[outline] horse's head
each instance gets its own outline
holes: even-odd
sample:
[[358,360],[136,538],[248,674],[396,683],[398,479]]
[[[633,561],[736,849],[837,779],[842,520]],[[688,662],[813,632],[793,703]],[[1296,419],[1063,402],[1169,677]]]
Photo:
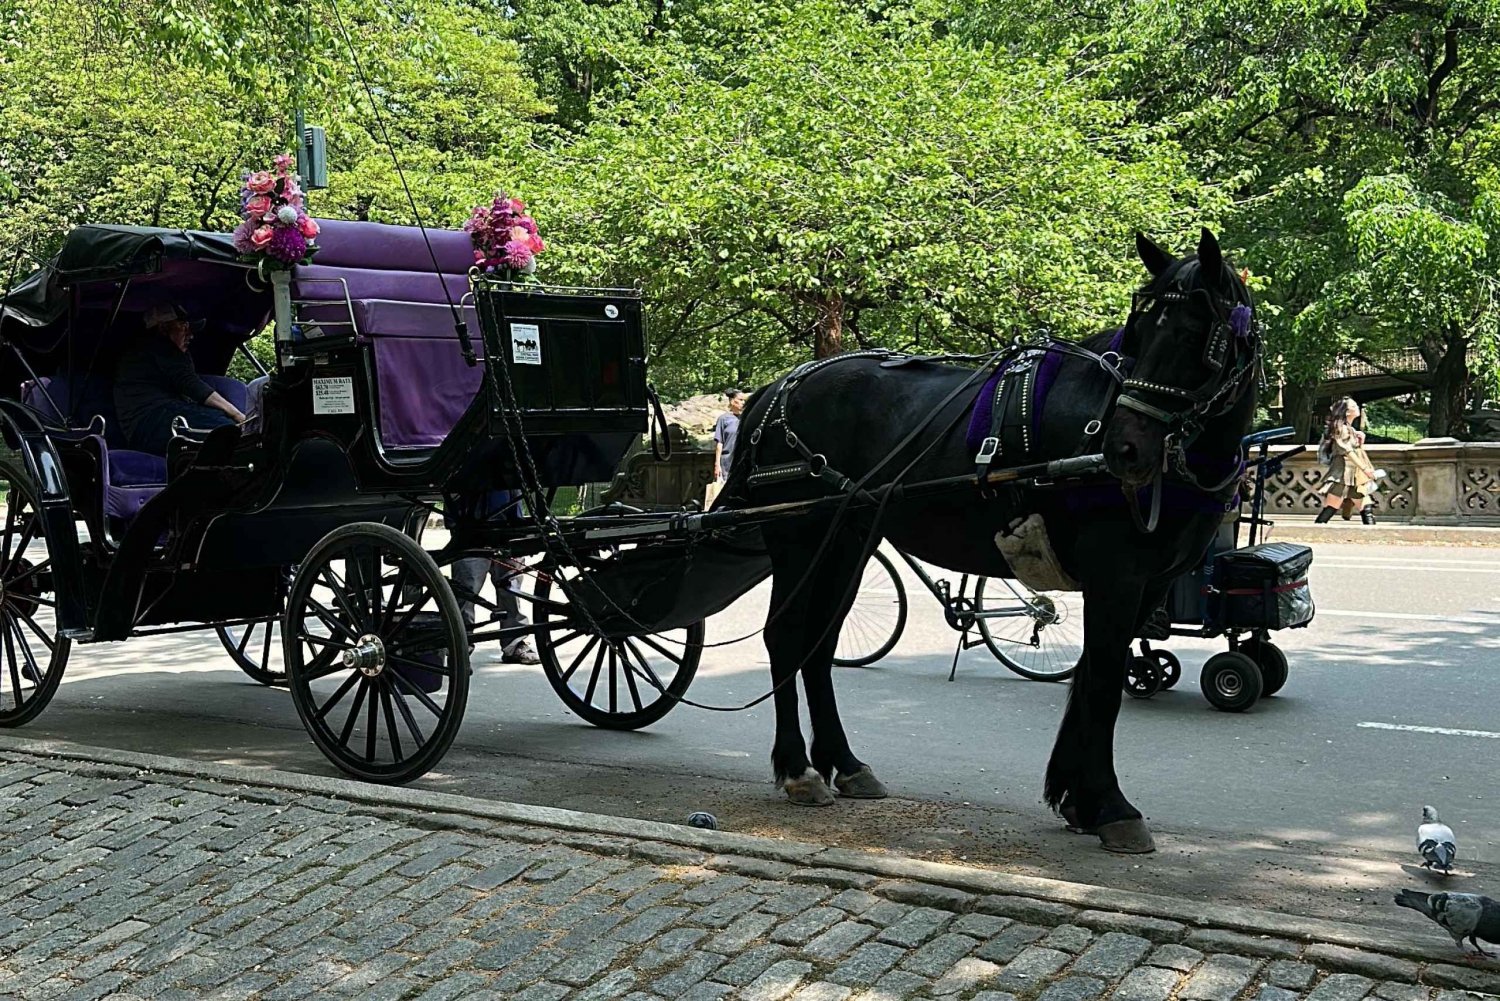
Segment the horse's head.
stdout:
[[1153,280],[1134,296],[1121,353],[1135,356],[1135,365],[1123,388],[1104,438],[1103,451],[1108,468],[1127,487],[1142,486],[1163,470],[1172,450],[1181,450],[1209,421],[1233,408],[1248,388],[1258,364],[1259,346],[1250,293],[1238,275],[1226,264],[1215,235],[1204,228],[1196,254],[1178,261],[1142,234],[1137,234],[1137,249]]

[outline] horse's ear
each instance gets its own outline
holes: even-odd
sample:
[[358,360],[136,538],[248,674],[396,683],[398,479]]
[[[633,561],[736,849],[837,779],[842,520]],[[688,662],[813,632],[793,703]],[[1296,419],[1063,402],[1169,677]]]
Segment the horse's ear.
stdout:
[[1216,236],[1207,228],[1203,226],[1197,251],[1201,272],[1210,286],[1217,289],[1222,288],[1225,282],[1223,254]]
[[1153,277],[1159,277],[1175,262],[1173,257],[1144,234],[1138,231],[1135,236],[1137,252],[1146,268]]

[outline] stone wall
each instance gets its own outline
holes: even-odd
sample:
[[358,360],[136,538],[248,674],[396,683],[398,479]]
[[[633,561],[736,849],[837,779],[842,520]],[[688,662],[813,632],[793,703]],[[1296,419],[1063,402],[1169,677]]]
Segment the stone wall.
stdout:
[[[1412,445],[1372,445],[1366,449],[1375,467],[1388,473],[1376,498],[1377,513],[1385,518],[1417,524],[1500,525],[1500,443],[1465,443],[1446,439],[1425,439]],[[1291,459],[1279,474],[1268,481],[1267,511],[1271,514],[1316,514],[1323,501],[1317,491],[1325,470],[1317,464],[1315,451],[1311,449]],[[1288,448],[1273,448],[1273,453],[1285,452]]]

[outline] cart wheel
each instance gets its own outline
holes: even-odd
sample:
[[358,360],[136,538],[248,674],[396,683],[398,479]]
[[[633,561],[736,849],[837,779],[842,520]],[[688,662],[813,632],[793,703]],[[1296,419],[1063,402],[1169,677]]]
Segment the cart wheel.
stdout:
[[605,729],[635,730],[658,721],[684,696],[699,666],[706,630],[702,620],[685,628],[654,635],[609,637],[597,635],[589,625],[558,604],[566,598],[554,592],[553,575],[541,574],[536,583],[536,619],[540,626],[537,649],[546,678],[567,707],[583,720]]
[[457,601],[434,561],[416,542],[391,527],[374,523],[355,523],[335,529],[316,544],[296,573],[282,626],[284,657],[292,700],[313,740],[330,761],[352,776],[374,782],[397,783],[417,778],[437,764],[449,748],[461,724],[469,690],[467,639]]
[[1160,689],[1164,691],[1172,689],[1180,681],[1182,674],[1182,669],[1180,661],[1174,654],[1164,650],[1154,650],[1149,654],[1155,661],[1162,678]]
[[1064,681],[1071,678],[1082,655],[1082,596],[1074,591],[1035,592],[1018,581],[1001,578],[980,578],[976,584],[975,599],[980,635],[992,654],[1011,671],[1033,681]]
[[30,721],[45,708],[57,691],[70,651],[70,640],[60,635],[56,620],[56,605],[48,543],[43,536],[34,493],[24,480],[0,470],[0,484],[7,489],[0,542],[0,669],[0,727],[18,727]]
[[1262,694],[1263,682],[1259,668],[1250,657],[1240,651],[1225,651],[1211,657],[1204,665],[1200,678],[1200,686],[1205,697],[1215,709],[1227,712],[1243,712],[1254,704]]
[[1132,656],[1128,664],[1123,686],[1124,691],[1132,697],[1139,699],[1147,699],[1155,695],[1163,686],[1163,675],[1155,657]]
[[1255,661],[1260,670],[1263,681],[1261,697],[1268,697],[1277,693],[1287,681],[1289,672],[1288,660],[1284,652],[1269,640],[1258,637],[1251,637],[1240,643],[1239,650]]
[[904,585],[899,573],[887,556],[877,549],[867,563],[851,609],[842,626],[833,660],[834,665],[850,667],[867,666],[883,658],[893,649],[902,634],[907,620],[908,604]]

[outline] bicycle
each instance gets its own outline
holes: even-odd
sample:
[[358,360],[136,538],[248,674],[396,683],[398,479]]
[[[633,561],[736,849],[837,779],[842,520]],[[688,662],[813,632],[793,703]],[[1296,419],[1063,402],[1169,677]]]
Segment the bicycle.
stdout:
[[[1082,652],[1082,595],[1075,592],[1034,592],[1018,581],[1000,578],[973,577],[973,593],[969,591],[971,575],[961,575],[956,593],[949,579],[934,579],[916,559],[897,549],[895,553],[943,607],[946,623],[961,634],[949,678],[955,678],[958,658],[963,651],[983,645],[1012,672],[1033,681],[1064,681],[1071,677]],[[902,576],[885,552],[876,549],[867,565],[852,607],[842,629],[833,660],[839,666],[860,667],[871,665],[889,654],[902,635],[908,618],[908,600]],[[979,639],[969,638],[977,628]]]

